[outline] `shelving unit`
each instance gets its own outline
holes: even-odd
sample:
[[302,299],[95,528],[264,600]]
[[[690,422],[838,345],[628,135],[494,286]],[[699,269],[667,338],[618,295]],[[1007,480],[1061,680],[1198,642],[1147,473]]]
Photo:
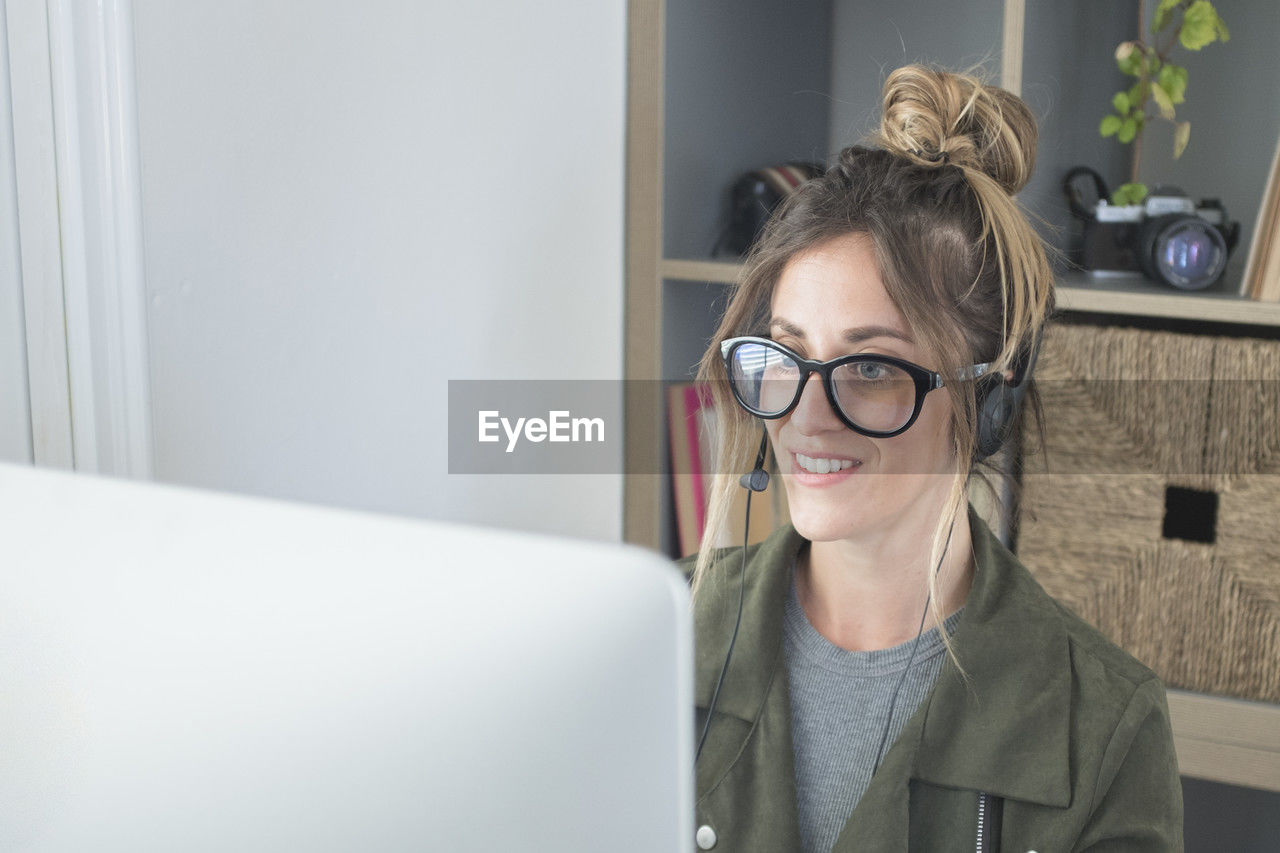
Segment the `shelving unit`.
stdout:
[[1171,689],[1167,693],[1181,775],[1280,793],[1280,706],[1229,698],[1204,695]]
[[[1077,272],[1060,276],[1056,290],[1059,310],[1086,313],[1116,315],[1280,327],[1280,303],[1260,302],[1221,292],[1194,293],[1177,291],[1139,276],[1099,277]],[[741,264],[718,261],[680,260],[663,260],[659,267],[662,278],[669,281],[731,283],[736,282]]]
[[[741,171],[788,159],[821,159],[837,148],[836,139],[863,103],[845,93],[815,93],[806,71],[795,69],[796,45],[813,43],[810,53],[829,66],[831,79],[863,73],[854,60],[867,52],[854,46],[842,51],[816,43],[827,38],[824,19],[840,37],[841,13],[862,0],[813,0],[789,5],[759,0],[629,0],[626,376],[632,380],[687,380],[687,366],[713,332],[713,318],[696,314],[723,297],[740,272],[740,264],[699,258],[713,243],[723,188]],[[1170,690],[1169,701],[1181,769],[1185,776],[1280,792],[1280,706]],[[1260,303],[1221,293],[1182,293],[1137,278],[1108,279],[1072,273],[1059,278],[1058,308],[1071,313],[1173,322],[1214,323],[1280,331],[1280,304]],[[1053,73],[1075,82],[1074,64],[1104,68],[1110,63],[1109,36],[1092,30],[1088,43],[1042,49],[1045,32],[1070,32],[1072,8],[1024,7],[1023,0],[988,0],[969,9],[971,31],[995,35],[986,50],[949,57],[944,51],[952,32],[937,34],[927,58],[960,67],[987,53],[1005,57],[999,83],[1016,92],[1047,77],[1022,65],[1022,32],[1037,40],[1036,63],[1059,62]],[[670,539],[669,478],[661,474],[667,454],[664,409],[659,381],[627,382],[625,458],[629,475],[625,487],[625,535],[628,541],[658,549]],[[1068,150],[1042,150],[1037,171],[1052,173],[1079,162],[1104,163],[1109,155],[1094,136],[1096,118],[1089,118],[1086,134],[1064,121],[1042,123],[1042,133],[1069,141]],[[858,26],[879,40],[876,6],[867,3]],[[1119,13],[1107,23],[1122,39],[1137,26]],[[1023,194],[1047,199],[1056,180],[1047,176]],[[705,58],[710,79],[694,78],[690,56]],[[906,21],[925,0],[917,0],[895,18]],[[763,22],[753,34],[743,23],[758,13]],[[665,77],[674,72],[682,87],[666,87]],[[707,99],[704,105],[690,103],[690,89]],[[724,27],[723,35],[688,29]],[[805,143],[796,127],[813,137]]]

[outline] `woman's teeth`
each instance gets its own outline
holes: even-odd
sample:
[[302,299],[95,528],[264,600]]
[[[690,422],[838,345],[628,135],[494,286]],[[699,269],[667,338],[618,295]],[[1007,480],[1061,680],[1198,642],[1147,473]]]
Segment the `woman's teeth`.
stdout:
[[821,458],[812,458],[796,452],[796,459],[801,468],[812,473],[825,474],[846,469],[856,464],[854,460],[848,460]]

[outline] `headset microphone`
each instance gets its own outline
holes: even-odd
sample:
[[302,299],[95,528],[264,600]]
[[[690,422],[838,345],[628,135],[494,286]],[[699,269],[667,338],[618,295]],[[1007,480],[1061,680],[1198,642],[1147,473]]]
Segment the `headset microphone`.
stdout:
[[741,476],[739,481],[741,486],[755,492],[761,492],[766,490],[770,478],[768,472],[764,468],[764,462],[767,450],[768,434],[766,430],[763,434],[756,460],[752,471]]

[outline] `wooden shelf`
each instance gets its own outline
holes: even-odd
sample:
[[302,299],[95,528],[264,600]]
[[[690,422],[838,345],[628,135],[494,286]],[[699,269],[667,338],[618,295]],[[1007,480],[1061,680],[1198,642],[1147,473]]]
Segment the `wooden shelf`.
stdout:
[[1180,769],[1182,775],[1240,786],[1280,792],[1280,706],[1169,689],[1168,701]]
[[735,283],[742,267],[741,263],[731,262],[692,260],[679,260],[663,259],[659,265],[660,276],[664,279],[695,282]]
[[1158,284],[1138,275],[1119,277],[1098,277],[1085,273],[1070,273],[1059,276],[1057,294],[1059,309],[1089,313],[1116,314],[1269,326],[1280,326],[1280,303],[1258,301],[1212,289],[1198,292],[1184,292]]
[[[1094,277],[1086,273],[1069,273],[1059,277],[1057,292],[1058,307],[1062,310],[1085,313],[1127,315],[1280,327],[1280,303],[1255,301],[1219,291],[1183,292],[1150,281],[1141,276]],[[735,283],[742,265],[734,262],[665,259],[659,265],[661,278],[672,280],[698,282]]]

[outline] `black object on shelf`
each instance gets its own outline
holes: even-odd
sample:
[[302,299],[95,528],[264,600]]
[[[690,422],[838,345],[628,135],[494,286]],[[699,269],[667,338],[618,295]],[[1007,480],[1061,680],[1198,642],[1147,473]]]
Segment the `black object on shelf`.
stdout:
[[745,255],[759,237],[772,213],[783,200],[797,190],[804,182],[822,174],[826,168],[820,164],[804,162],[792,162],[781,165],[762,168],[745,173],[735,181],[730,192],[729,222],[712,248],[712,258],[722,254]]

